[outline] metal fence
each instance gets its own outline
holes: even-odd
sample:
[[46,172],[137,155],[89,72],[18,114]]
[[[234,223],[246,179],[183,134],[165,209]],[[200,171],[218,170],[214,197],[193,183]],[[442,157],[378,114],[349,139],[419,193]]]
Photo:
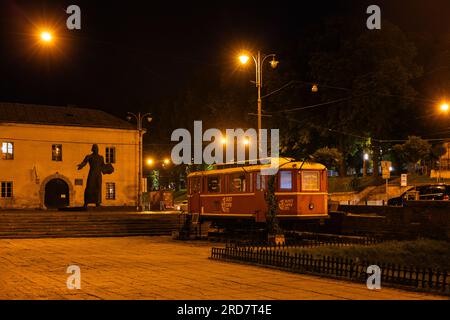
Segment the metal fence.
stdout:
[[246,241],[239,241],[227,244],[228,247],[242,247],[265,248],[279,250],[285,250],[289,248],[309,248],[321,246],[340,247],[354,245],[372,245],[383,242],[384,240],[380,238],[370,237],[356,237],[333,235],[310,233],[301,233],[298,238],[287,238],[285,242],[281,244],[269,243],[270,242]]
[[373,265],[379,266],[381,270],[381,283],[400,286],[411,287],[427,291],[438,292],[441,294],[450,294],[450,280],[447,271],[434,270],[430,269],[419,269],[414,267],[398,266],[398,265],[364,261],[355,261],[351,259],[328,256],[317,258],[310,254],[303,254],[290,252],[284,248],[277,249],[265,247],[250,247],[228,246],[224,248],[212,248],[211,259],[216,260],[234,261],[280,268],[293,272],[308,273],[331,276],[359,282],[365,282],[370,275],[366,272],[368,266]]

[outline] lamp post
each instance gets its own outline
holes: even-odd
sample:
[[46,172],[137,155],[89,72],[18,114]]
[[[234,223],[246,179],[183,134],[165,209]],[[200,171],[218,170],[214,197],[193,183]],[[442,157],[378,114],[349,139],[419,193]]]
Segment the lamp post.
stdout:
[[143,114],[139,113],[135,114],[131,112],[128,112],[127,120],[131,121],[130,120],[134,117],[137,123],[138,139],[138,173],[137,194],[137,204],[136,208],[138,212],[142,207],[142,170],[142,139],[145,132],[143,128],[143,120],[146,119],[149,124],[152,120],[149,113]]
[[368,153],[364,153],[363,156],[363,177],[366,177],[367,175],[367,162],[369,159],[369,155]]
[[[256,69],[256,82],[255,82],[257,89],[257,100],[258,122],[258,157],[261,149],[261,144],[262,114],[262,110],[261,91],[263,75],[263,66],[266,59],[272,57],[272,61],[270,61],[270,64],[273,69],[275,69],[280,61],[275,60],[275,54],[262,55],[259,50],[256,56],[251,55],[251,57],[254,61]],[[247,55],[241,55],[239,58],[241,64],[246,64],[251,58]]]

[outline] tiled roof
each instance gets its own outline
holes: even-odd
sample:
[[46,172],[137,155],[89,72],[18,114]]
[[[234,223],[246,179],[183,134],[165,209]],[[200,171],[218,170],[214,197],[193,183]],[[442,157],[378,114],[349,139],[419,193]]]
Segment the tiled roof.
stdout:
[[133,124],[100,110],[75,107],[63,107],[13,103],[6,103],[0,102],[0,123],[23,123],[32,124],[55,125],[89,127],[123,129],[133,129],[137,128]]

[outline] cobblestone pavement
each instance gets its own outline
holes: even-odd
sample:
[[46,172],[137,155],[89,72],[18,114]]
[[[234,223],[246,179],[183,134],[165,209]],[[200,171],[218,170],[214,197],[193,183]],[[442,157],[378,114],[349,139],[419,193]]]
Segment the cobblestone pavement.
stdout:
[[[0,240],[0,299],[171,299],[187,300],[192,299],[360,299],[447,299],[443,297],[386,288],[375,291],[368,290],[365,285],[305,275],[296,274],[260,267],[208,260],[212,244],[203,242],[181,242],[173,240],[169,237],[129,237],[127,238],[96,238]],[[81,269],[81,290],[69,290],[66,285],[67,277],[66,270],[69,265],[78,265]]]

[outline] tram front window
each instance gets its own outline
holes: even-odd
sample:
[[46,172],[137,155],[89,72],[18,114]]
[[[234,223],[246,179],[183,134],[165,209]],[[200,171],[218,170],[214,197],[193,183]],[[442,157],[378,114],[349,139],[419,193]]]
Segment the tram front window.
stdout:
[[292,175],[291,171],[280,171],[280,189],[287,190],[291,190],[292,188]]
[[208,192],[212,193],[216,193],[220,192],[220,179],[218,176],[214,176],[212,177],[208,177]]
[[256,190],[261,191],[267,190],[267,177],[266,175],[262,175],[258,172],[257,174],[256,172]]
[[230,188],[230,192],[245,192],[246,190],[246,180],[245,175],[241,174],[237,175],[232,175],[231,178]]

